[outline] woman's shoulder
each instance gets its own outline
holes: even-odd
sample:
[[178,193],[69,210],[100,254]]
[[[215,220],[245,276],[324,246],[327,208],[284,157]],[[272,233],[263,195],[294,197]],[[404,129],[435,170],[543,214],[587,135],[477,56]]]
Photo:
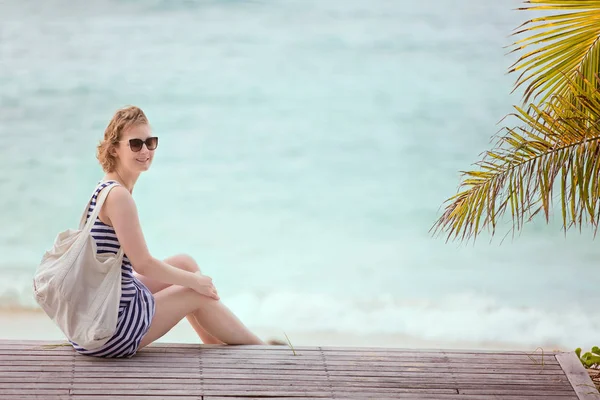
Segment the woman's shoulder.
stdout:
[[128,215],[135,211],[136,208],[135,203],[129,191],[117,182],[113,185],[107,184],[101,190],[110,186],[110,191],[108,194],[100,212],[100,218],[106,220],[102,222],[113,227],[112,219],[119,215]]
[[107,197],[107,201],[109,198],[114,200],[121,199],[131,198],[131,195],[128,190],[117,181],[113,180],[108,180],[104,181],[99,181],[96,187],[95,195],[98,196],[101,192],[107,188],[110,188]]
[[[102,191],[106,188],[110,186],[117,187],[115,186],[120,185],[117,181],[109,180],[101,180],[97,182],[93,193],[94,197],[97,197],[100,193]],[[111,191],[112,193],[112,188]]]

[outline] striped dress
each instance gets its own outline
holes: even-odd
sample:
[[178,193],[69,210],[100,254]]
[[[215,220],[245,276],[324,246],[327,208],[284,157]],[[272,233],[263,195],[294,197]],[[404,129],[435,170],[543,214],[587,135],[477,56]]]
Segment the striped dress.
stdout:
[[[76,351],[85,355],[110,358],[117,357],[131,357],[136,354],[141,340],[148,330],[155,311],[155,302],[152,294],[145,285],[133,275],[132,265],[126,255],[124,255],[121,268],[122,276],[121,280],[122,292],[119,306],[117,330],[112,338],[101,347],[93,350],[87,350],[70,341]],[[91,231],[97,246],[97,254],[106,253],[117,253],[120,247],[115,231],[112,227],[103,223],[98,217]],[[107,181],[99,183],[92,197],[88,211],[86,221],[88,220],[96,204],[96,200],[101,190],[112,185],[120,185],[115,181]]]

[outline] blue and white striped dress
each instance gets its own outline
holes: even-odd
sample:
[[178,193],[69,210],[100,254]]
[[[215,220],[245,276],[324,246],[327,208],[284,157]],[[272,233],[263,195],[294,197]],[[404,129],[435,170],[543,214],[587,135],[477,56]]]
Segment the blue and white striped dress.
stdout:
[[[82,354],[99,357],[131,357],[136,354],[141,340],[148,330],[155,312],[155,302],[152,294],[147,287],[134,276],[131,264],[128,258],[124,255],[122,265],[122,291],[119,308],[117,329],[115,335],[102,347],[93,350],[89,350],[79,347],[76,343],[71,342],[75,350]],[[113,228],[97,218],[91,231],[97,246],[97,254],[110,252],[116,254],[120,247],[119,241]],[[114,185],[120,185],[115,181],[107,181],[99,183],[92,197],[88,211],[86,221],[88,220],[95,206],[98,195],[102,189]]]

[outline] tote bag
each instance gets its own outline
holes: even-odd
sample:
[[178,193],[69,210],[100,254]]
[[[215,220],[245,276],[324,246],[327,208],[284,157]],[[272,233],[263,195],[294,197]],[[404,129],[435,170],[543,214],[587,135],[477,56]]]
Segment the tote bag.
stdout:
[[97,254],[97,245],[91,234],[91,230],[105,200],[110,190],[118,184],[111,184],[101,191],[89,220],[85,223],[91,200],[84,212],[78,230],[69,229],[59,233],[55,240],[53,248],[45,253],[34,276],[34,290],[37,303],[71,341],[86,349],[91,350],[101,347],[114,335],[117,327],[118,311],[121,294],[121,267],[123,256],[122,246],[117,254],[109,253]]

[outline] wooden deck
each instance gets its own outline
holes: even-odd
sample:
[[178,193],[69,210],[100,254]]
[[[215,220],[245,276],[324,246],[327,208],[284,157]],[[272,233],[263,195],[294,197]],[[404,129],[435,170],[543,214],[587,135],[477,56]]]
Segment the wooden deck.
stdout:
[[554,400],[581,399],[600,400],[600,395],[574,353],[538,353],[530,355],[520,352],[429,351],[373,348],[303,347],[293,350],[285,346],[227,346],[156,344],[142,350],[132,359],[109,360],[82,356],[65,346],[50,346],[57,342],[0,341],[0,400],[59,399],[98,400],[118,399],[184,400],[311,399],[383,399]]

